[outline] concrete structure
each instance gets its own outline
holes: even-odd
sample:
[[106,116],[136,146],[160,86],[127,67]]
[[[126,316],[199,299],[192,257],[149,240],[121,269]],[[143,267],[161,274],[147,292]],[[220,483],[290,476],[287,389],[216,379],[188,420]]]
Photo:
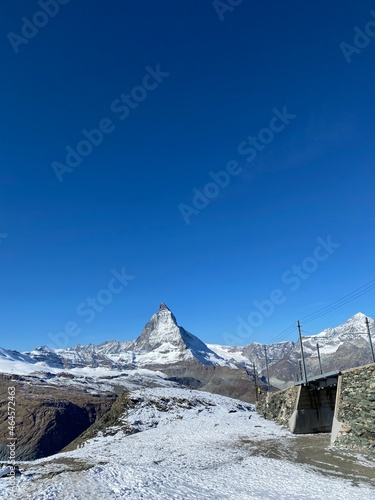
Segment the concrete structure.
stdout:
[[292,433],[299,434],[323,432],[331,432],[335,407],[337,383],[338,383],[339,372],[332,372],[332,373],[320,375],[319,377],[307,379],[307,383],[303,385],[297,383],[298,389],[296,400],[295,408],[289,420],[289,428]]
[[278,392],[269,394],[258,403],[257,409],[265,418],[273,420],[283,425],[288,426],[291,432],[297,434],[302,434],[322,432],[331,432],[331,443],[337,445],[353,448],[370,450],[375,452],[375,363],[341,372],[332,372],[313,378],[308,378],[306,382],[299,382],[294,386]]

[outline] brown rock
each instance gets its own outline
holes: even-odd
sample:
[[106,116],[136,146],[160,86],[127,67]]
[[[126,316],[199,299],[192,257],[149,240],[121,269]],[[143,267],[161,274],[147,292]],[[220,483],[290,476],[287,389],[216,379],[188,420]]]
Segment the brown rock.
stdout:
[[117,395],[110,393],[103,393],[94,395],[75,388],[50,386],[31,383],[19,376],[12,377],[18,382],[12,382],[10,375],[0,374],[0,396],[1,400],[0,415],[0,460],[9,460],[9,449],[6,443],[10,443],[8,407],[9,387],[15,387],[15,409],[12,404],[9,408],[15,412],[16,460],[31,460],[51,455],[58,452],[78,436],[100,417],[109,410]]

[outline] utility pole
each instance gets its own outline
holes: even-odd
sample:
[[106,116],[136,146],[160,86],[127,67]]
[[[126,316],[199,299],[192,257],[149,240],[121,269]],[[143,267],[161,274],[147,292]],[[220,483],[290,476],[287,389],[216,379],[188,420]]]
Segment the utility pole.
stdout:
[[266,363],[267,383],[267,392],[270,392],[270,388],[269,373],[268,361],[267,352],[267,346],[264,346],[265,357]]
[[319,345],[317,342],[316,347],[317,345],[317,349],[319,364],[320,370],[320,374],[323,374],[321,362],[320,352]]
[[255,362],[253,362],[253,367],[254,379],[255,389],[256,401],[258,401],[258,396],[257,381],[257,377],[256,373]]
[[301,350],[302,360],[304,375],[304,383],[306,386],[307,382],[306,366],[305,363],[304,354],[302,341],[301,328],[300,322],[298,320],[297,325],[299,336]]
[[367,331],[369,338],[371,350],[373,362],[375,362],[375,358],[373,346],[372,341],[370,330],[368,318],[366,317],[365,323],[366,322]]

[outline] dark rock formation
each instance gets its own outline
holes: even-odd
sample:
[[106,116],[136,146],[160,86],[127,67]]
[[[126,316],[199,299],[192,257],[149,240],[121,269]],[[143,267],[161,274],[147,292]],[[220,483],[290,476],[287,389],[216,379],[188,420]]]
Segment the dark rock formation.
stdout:
[[8,407],[8,396],[13,391],[8,391],[8,387],[15,387],[15,405],[11,404],[9,409],[15,413],[16,460],[30,460],[44,457],[58,452],[78,436],[100,417],[108,411],[117,396],[110,393],[92,394],[67,387],[56,388],[58,387],[26,383],[21,376],[12,376],[0,374],[0,396],[2,404],[0,410],[0,460],[7,461],[9,457],[9,449],[7,445],[10,441]]

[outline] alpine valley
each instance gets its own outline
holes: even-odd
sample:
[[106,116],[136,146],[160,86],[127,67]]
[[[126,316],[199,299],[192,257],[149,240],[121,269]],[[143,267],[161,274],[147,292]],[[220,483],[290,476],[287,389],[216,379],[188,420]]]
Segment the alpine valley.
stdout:
[[[44,346],[29,352],[19,352],[0,348],[0,386],[2,399],[6,399],[7,386],[16,385],[17,401],[18,452],[23,460],[30,460],[48,456],[61,450],[106,415],[120,394],[147,388],[185,388],[214,393],[248,402],[255,401],[254,366],[258,385],[266,387],[266,365],[263,346],[257,342],[239,347],[234,346],[208,345],[179,325],[174,315],[165,304],[161,303],[158,312],[152,316],[137,339],[133,341],[111,340],[98,345],[78,346],[74,348],[54,349]],[[339,370],[364,364],[372,361],[364,314],[358,313],[338,327],[327,329],[317,335],[303,339],[308,375],[320,373],[315,343],[319,342],[323,372]],[[286,341],[267,346],[270,380],[272,388],[282,388],[293,383],[299,371],[300,347],[298,342]],[[0,431],[1,443],[6,442],[7,428],[6,412],[2,410],[0,414]],[[0,459],[6,459],[8,452],[7,447],[0,445]],[[370,331],[375,332],[375,321],[369,317]]]

